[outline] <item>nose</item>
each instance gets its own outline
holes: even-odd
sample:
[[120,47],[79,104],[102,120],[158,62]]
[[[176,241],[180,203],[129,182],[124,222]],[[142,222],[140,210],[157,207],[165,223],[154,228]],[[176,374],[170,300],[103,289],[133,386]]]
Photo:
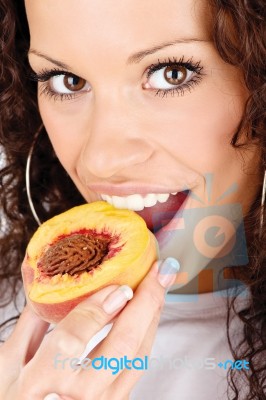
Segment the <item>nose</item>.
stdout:
[[144,134],[141,118],[142,113],[137,113],[130,104],[120,101],[115,101],[113,97],[111,101],[95,101],[94,107],[88,119],[86,131],[86,142],[83,149],[81,158],[83,166],[88,175],[93,175],[102,179],[106,179],[115,176],[123,175],[127,169],[137,164],[145,163],[150,158],[153,151],[151,145]]

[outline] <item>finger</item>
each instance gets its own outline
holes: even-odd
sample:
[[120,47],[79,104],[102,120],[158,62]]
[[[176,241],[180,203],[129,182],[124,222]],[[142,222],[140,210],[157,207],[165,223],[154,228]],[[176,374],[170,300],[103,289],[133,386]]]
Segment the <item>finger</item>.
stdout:
[[[125,356],[132,360],[138,351],[155,316],[159,316],[163,305],[165,296],[166,274],[158,274],[158,263],[155,263],[150,271],[137,289],[133,299],[121,313],[108,336],[99,347],[99,352],[97,357],[103,357],[108,359],[116,357],[119,360]],[[81,368],[78,378],[79,386],[82,393],[92,396],[92,398],[98,398],[102,392],[108,388],[123,370],[113,374],[110,368],[103,368],[99,369],[91,368],[89,372]],[[178,261],[168,258],[164,264],[164,268],[171,270],[170,279],[167,284],[173,284],[179,267]],[[69,388],[74,385],[75,379],[73,375],[68,382]],[[158,277],[164,283],[164,288],[159,282]]]
[[[64,390],[68,380],[68,373],[73,374],[73,369],[69,368],[69,363],[65,363],[65,360],[77,360],[81,355],[90,339],[110,321],[125,305],[130,298],[126,296],[128,292],[133,293],[131,289],[127,287],[128,291],[125,291],[125,286],[113,285],[106,287],[94,294],[74,308],[53,330],[47,334],[33,359],[24,369],[24,373],[21,391],[26,395],[33,400],[54,392],[71,397],[76,398],[77,394],[77,385],[75,381],[75,387],[69,392]],[[102,305],[106,297],[117,290],[123,300],[117,310],[109,314],[104,311]],[[42,377],[42,371],[46,371],[46,376],[45,381]]]
[[7,396],[7,388],[12,387],[15,391],[15,383],[21,372],[23,366],[35,353],[41,342],[47,330],[49,324],[43,321],[38,317],[34,313],[27,305],[23,311],[10,337],[1,348],[0,361],[1,385],[1,389],[5,391],[5,398],[18,398],[14,395]]
[[[124,369],[123,371],[117,378],[114,382],[110,394],[110,398],[122,398],[128,395],[142,375],[147,371],[144,369],[136,369],[132,368],[130,369]],[[144,360],[145,356],[149,356],[150,355],[160,320],[159,315],[156,315],[150,325],[143,342],[134,358],[139,358]],[[137,364],[140,366],[140,363]]]
[[[112,285],[104,288],[81,303],[70,312],[66,318],[60,322],[50,335],[49,348],[51,345],[51,350],[61,351],[62,354],[71,357],[77,357],[82,354],[89,340],[104,327],[107,323],[111,321],[118,312],[124,307],[128,300],[127,293],[123,290],[124,286]],[[105,299],[115,292],[119,292],[123,301],[118,309],[111,313],[106,313],[102,306]],[[46,347],[45,351],[50,350]]]
[[17,365],[27,363],[32,357],[38,349],[50,324],[42,320],[34,313],[28,305],[26,305],[22,312],[20,317],[10,337],[4,346],[6,346],[5,348],[8,352],[8,359],[11,360],[16,359]]

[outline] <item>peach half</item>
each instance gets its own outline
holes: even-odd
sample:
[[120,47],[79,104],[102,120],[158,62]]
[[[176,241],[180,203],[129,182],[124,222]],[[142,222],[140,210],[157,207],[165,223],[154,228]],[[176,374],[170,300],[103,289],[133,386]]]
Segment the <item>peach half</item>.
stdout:
[[27,300],[33,309],[42,319],[51,323],[57,323],[63,318],[80,302],[98,290],[111,284],[128,285],[134,290],[146,275],[154,261],[157,259],[158,249],[155,237],[148,229],[144,220],[134,212],[126,209],[117,209],[102,200],[96,202],[75,207],[44,222],[37,230],[29,242],[24,260],[22,264],[22,276]]

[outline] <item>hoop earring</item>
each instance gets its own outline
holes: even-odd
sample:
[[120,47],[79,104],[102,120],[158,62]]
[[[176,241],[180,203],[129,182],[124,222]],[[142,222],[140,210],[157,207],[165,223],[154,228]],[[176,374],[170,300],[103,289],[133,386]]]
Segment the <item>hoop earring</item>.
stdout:
[[266,171],[265,169],[264,176],[262,191],[261,206],[260,223],[260,237],[261,237],[263,232],[264,214],[266,191]]
[[28,202],[33,216],[35,220],[40,227],[41,223],[41,222],[38,216],[33,203],[31,193],[30,176],[30,172],[31,162],[32,156],[36,142],[43,128],[43,124],[41,124],[41,125],[36,132],[34,136],[34,138],[29,151],[26,163],[25,178],[26,186],[26,190]]

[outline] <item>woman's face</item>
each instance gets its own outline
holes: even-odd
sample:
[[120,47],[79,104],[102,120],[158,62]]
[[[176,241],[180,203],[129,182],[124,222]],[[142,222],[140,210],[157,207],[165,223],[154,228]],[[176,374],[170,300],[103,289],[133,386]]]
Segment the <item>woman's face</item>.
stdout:
[[[251,145],[245,149],[235,149],[229,143],[238,127],[248,94],[243,86],[241,72],[221,59],[211,39],[209,5],[203,0],[113,0],[25,0],[31,36],[29,59],[32,68],[39,76],[39,105],[44,124],[59,159],[87,202],[103,199],[114,202],[117,207],[128,208],[138,211],[151,224],[150,218],[170,209],[177,211],[185,196],[169,194],[189,189],[192,195],[187,196],[182,206],[184,210],[206,209],[214,204],[225,205],[241,204],[245,216],[257,192],[259,176],[258,171],[259,154],[257,149]],[[186,263],[192,238],[181,235],[177,219],[178,247],[174,233],[167,237],[167,246],[161,245],[162,256],[174,255],[189,266],[188,276],[190,281],[203,267],[195,260]],[[217,204],[217,199],[231,187],[235,187]],[[159,239],[163,229],[156,233]]]

